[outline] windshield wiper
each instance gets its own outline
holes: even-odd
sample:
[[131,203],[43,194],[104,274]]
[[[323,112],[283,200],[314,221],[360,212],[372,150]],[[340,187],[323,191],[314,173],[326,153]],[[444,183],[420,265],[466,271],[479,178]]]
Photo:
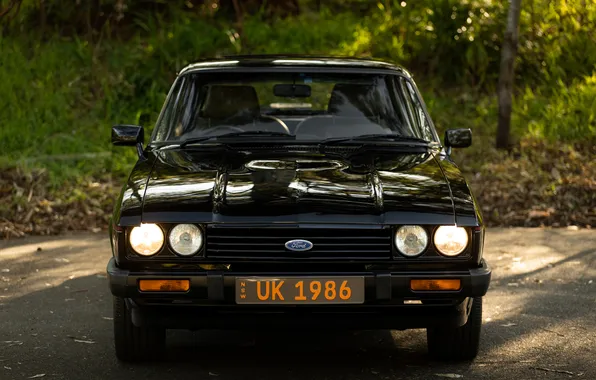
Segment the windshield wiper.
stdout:
[[334,138],[325,139],[320,142],[321,145],[331,145],[346,142],[354,142],[356,143],[361,142],[376,141],[389,140],[393,142],[420,143],[428,146],[429,142],[423,139],[415,137],[410,137],[397,134],[366,134],[364,135],[354,136],[350,137]]
[[182,148],[188,145],[202,142],[210,140],[217,140],[238,137],[251,136],[276,137],[282,137],[288,139],[294,140],[297,136],[281,132],[269,131],[240,131],[236,132],[233,132],[220,135],[216,135],[206,136],[194,138],[188,138],[178,145]]

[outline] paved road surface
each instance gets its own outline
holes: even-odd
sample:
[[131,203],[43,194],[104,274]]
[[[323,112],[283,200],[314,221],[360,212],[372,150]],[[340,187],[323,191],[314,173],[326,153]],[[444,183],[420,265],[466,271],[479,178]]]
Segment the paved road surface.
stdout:
[[168,356],[166,361],[139,365],[119,364],[114,358],[112,347],[111,299],[104,272],[110,254],[106,234],[80,234],[48,238],[38,237],[0,243],[0,379],[103,379],[272,379],[435,379],[454,378],[477,379],[596,379],[596,230],[491,229],[487,234],[486,255],[494,270],[493,282],[485,301],[484,332],[480,355],[473,363],[447,364],[430,361],[427,356],[424,330],[396,331],[329,332],[320,334],[212,331],[192,332],[173,331],[168,333]]

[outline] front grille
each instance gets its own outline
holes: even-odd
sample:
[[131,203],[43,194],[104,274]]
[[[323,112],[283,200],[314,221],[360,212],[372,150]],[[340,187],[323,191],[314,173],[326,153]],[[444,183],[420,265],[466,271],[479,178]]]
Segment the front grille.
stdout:
[[[384,227],[358,228],[329,228],[325,227],[315,228],[303,228],[295,226],[279,227],[231,227],[212,225],[207,228],[207,249],[206,254],[208,258],[235,259],[306,259],[310,260],[327,259],[391,259],[391,229]],[[307,251],[297,252],[286,249],[284,243],[294,239],[304,239],[313,243],[313,248]]]

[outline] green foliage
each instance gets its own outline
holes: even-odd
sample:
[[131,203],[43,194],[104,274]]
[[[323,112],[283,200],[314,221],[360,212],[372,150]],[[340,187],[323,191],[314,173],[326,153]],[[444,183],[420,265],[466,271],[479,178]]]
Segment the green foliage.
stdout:
[[[492,89],[498,80],[500,57],[500,48],[508,2],[473,0],[399,1],[379,1],[377,10],[366,15],[356,26],[353,39],[345,41],[337,52],[352,55],[369,55],[403,63],[415,72],[430,77],[433,82],[440,86],[465,85],[478,89]],[[577,0],[554,0],[547,3],[523,2],[516,72],[518,83],[533,86],[556,82],[558,80],[569,81],[579,76],[592,74],[596,68],[596,3]]]
[[[0,130],[0,140],[2,144],[2,155],[15,160],[39,156],[105,151],[108,146],[106,136],[102,134],[100,125],[103,121],[100,103],[93,103],[93,98],[81,84],[92,70],[87,64],[91,56],[91,50],[81,44],[56,40],[48,44],[42,44],[21,39],[5,38],[0,36],[0,54],[3,58],[0,73],[0,91],[4,95],[0,112],[3,126]],[[65,57],[69,57],[66,65]]]
[[[498,72],[498,44],[502,33],[503,7],[498,4],[493,5],[480,3],[476,1],[439,0],[441,1],[391,1],[379,2],[377,11],[367,16],[359,25],[353,41],[344,43],[343,50],[350,55],[368,55],[390,59],[397,62],[402,62],[413,68],[415,73],[424,73],[440,84],[449,85],[464,83],[476,86],[482,85],[487,79],[494,79],[494,73]],[[493,39],[493,34],[499,37]]]
[[[109,133],[111,124],[130,123],[145,125],[150,133],[176,72],[189,63],[202,58],[229,54],[298,53],[333,55],[370,56],[403,64],[413,72],[440,132],[453,127],[471,127],[482,142],[495,134],[497,106],[494,90],[497,82],[501,43],[507,3],[487,0],[448,0],[320,1],[311,0],[241,1],[243,14],[237,14],[231,0],[156,1],[104,0],[93,2],[46,0],[44,9],[38,8],[41,3],[24,1],[19,14],[10,13],[0,32],[0,92],[3,96],[0,106],[0,166],[46,167],[55,185],[81,174],[98,175],[110,170],[123,176],[137,157],[134,149],[118,148],[110,159]],[[596,2],[576,0],[523,1],[516,83],[519,90],[515,98],[512,128],[516,141],[528,136],[555,141],[595,141]],[[83,154],[97,154],[95,161]]]
[[[549,88],[539,87],[533,89],[529,87],[516,95],[513,104],[512,118],[513,134],[517,141],[526,136],[549,142],[576,143],[588,146],[596,143],[596,74],[589,77],[579,78],[567,85],[560,81]],[[432,91],[423,90],[423,94],[437,129],[441,135],[448,128],[471,128],[475,136],[492,139],[496,132],[498,107],[496,96],[453,90],[438,94]],[[485,149],[486,147],[476,147],[476,142],[472,149]]]
[[572,142],[581,142],[589,144],[596,144],[596,75],[575,80],[568,85],[560,82],[556,85],[554,90],[549,89],[550,95],[544,95],[540,88],[534,91],[529,88],[516,99],[513,115],[514,124],[519,127],[524,126],[528,135],[553,141]]
[[338,53],[337,48],[346,38],[353,35],[358,22],[358,16],[350,13],[332,15],[328,12],[307,13],[291,19],[277,19],[267,22],[261,14],[246,19],[243,28],[245,37],[240,37],[241,47],[238,52],[248,54],[258,54],[275,53],[316,54],[329,55],[333,53]]
[[596,69],[596,12],[596,2],[592,1],[572,0],[556,0],[547,2],[522,2],[524,7],[522,12],[518,63],[517,67],[519,79],[529,84],[537,83],[542,84],[547,83],[552,84],[559,80],[567,83],[579,77],[592,75]]

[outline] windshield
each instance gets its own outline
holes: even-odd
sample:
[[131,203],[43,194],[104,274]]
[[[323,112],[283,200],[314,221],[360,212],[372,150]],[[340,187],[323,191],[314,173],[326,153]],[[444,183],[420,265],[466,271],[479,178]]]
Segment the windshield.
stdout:
[[153,142],[169,142],[223,135],[242,135],[242,139],[259,139],[263,136],[285,134],[291,135],[293,141],[321,141],[331,139],[351,138],[366,135],[390,135],[436,142],[436,136],[411,82],[402,76],[390,74],[311,73],[305,72],[264,73],[260,72],[232,73],[205,73],[190,73],[177,79],[156,127]]

